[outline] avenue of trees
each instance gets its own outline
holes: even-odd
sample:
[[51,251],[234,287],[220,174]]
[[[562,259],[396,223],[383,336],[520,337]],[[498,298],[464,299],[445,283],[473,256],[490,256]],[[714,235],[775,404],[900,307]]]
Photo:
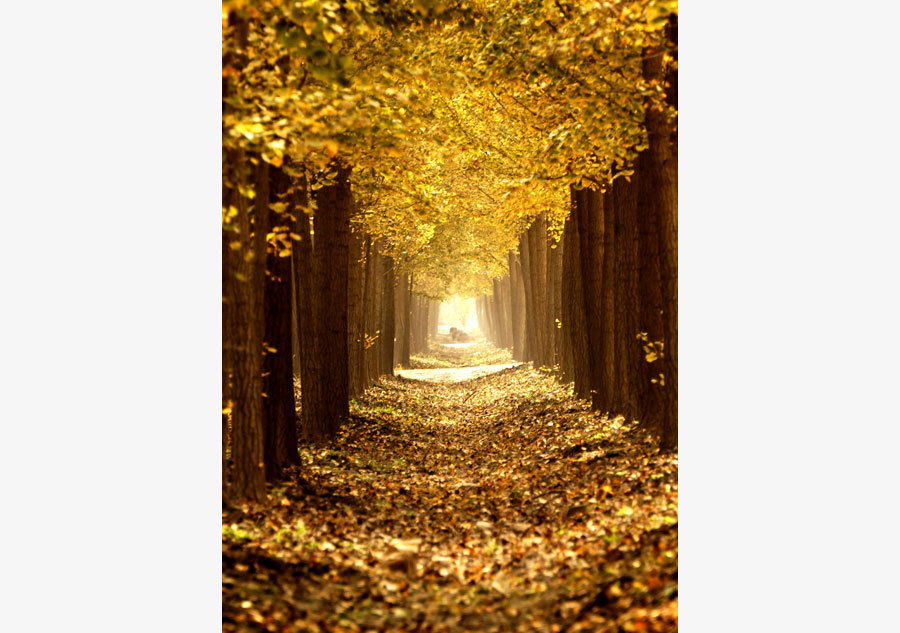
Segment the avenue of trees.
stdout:
[[[279,480],[285,467],[299,463],[298,441],[327,442],[349,416],[349,401],[426,347],[436,328],[438,302],[453,294],[476,297],[479,326],[496,345],[512,349],[514,359],[553,369],[597,410],[638,418],[666,450],[677,449],[677,4],[669,0],[586,1],[307,0],[236,0],[223,2],[222,454],[228,500],[263,499],[266,482]],[[300,398],[295,402],[295,378],[299,378]]]

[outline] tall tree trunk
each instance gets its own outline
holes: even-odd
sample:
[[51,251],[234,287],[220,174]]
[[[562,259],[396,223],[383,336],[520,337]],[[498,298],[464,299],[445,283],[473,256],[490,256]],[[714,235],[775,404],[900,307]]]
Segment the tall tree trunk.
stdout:
[[316,191],[315,236],[314,254],[316,259],[315,278],[317,348],[322,370],[319,378],[321,385],[321,417],[313,421],[312,437],[321,440],[332,438],[349,414],[348,379],[348,332],[347,309],[350,219],[352,200],[349,179],[350,167],[337,163],[334,183],[322,187]]
[[572,200],[572,211],[566,221],[564,232],[563,269],[563,305],[566,315],[563,320],[564,332],[572,358],[572,370],[574,382],[574,393],[578,397],[587,399],[591,397],[591,368],[589,360],[589,349],[585,311],[585,301],[582,286],[581,253],[578,229],[578,211],[585,203],[583,190],[576,190],[573,185],[570,193]]
[[[238,186],[248,182],[249,161],[241,150],[226,150],[222,174],[230,176],[231,186],[223,200],[238,211],[233,220],[236,233],[228,237],[228,254],[223,263],[223,302],[229,306],[223,313],[230,321],[224,341],[230,369],[229,401],[232,411],[231,455],[232,459],[231,481],[228,495],[232,501],[264,499],[265,481],[263,459],[263,412],[261,379],[263,322],[257,318],[257,306],[263,303],[263,287],[253,283],[256,269],[265,266],[265,233],[259,230],[264,224],[266,208],[252,213],[247,199],[238,193]],[[239,69],[247,62],[242,50],[248,39],[248,26],[246,21],[233,12],[230,16],[240,52],[226,62]],[[223,77],[223,98],[231,93],[230,81]],[[223,112],[232,107],[223,102]],[[257,230],[255,236],[251,233],[255,221]]]
[[536,340],[535,307],[533,292],[532,271],[528,234],[525,230],[520,239],[520,258],[523,286],[524,284],[526,323],[525,331],[526,333],[525,340],[524,357],[526,361],[534,361],[537,368],[538,364],[538,346]]
[[436,340],[439,314],[440,302],[432,299],[429,303],[429,326],[428,337],[430,342],[434,342]]
[[[660,445],[663,450],[677,449],[678,371],[677,355],[678,349],[677,314],[678,295],[677,262],[677,173],[677,120],[668,120],[665,113],[647,107],[646,120],[649,142],[650,171],[654,174],[655,181],[650,188],[652,203],[658,210],[658,238],[663,316],[664,346],[659,373],[663,373],[662,408],[657,427],[660,438]],[[664,79],[667,104],[677,107],[677,69],[674,65],[663,69],[661,50],[645,56],[643,72],[646,79]],[[666,29],[668,52],[677,60],[677,16],[672,15]]]
[[[299,377],[301,372],[300,365],[300,349],[299,314],[298,310],[299,294],[298,286],[299,282],[298,275],[296,274],[297,246],[296,242],[293,242],[290,260],[291,266],[291,325],[292,347],[292,369],[294,376]],[[303,212],[294,210],[294,214]],[[295,227],[296,222],[292,222],[292,227]]]
[[381,281],[383,298],[382,302],[380,334],[380,374],[393,376],[395,339],[396,329],[395,292],[396,283],[393,258],[387,255],[382,255]]
[[[262,500],[265,495],[265,480],[263,448],[264,439],[262,385],[263,355],[262,342],[264,323],[262,315],[264,285],[258,281],[264,277],[267,204],[255,203],[252,213],[244,197],[235,193],[240,246],[233,255],[234,273],[230,281],[230,294],[233,299],[234,334],[232,352],[232,384],[233,404],[232,427],[232,474],[229,495],[234,500]],[[243,165],[237,165],[236,173]]]
[[510,276],[511,296],[510,300],[513,342],[513,359],[522,363],[525,359],[525,347],[526,325],[524,285],[522,279],[521,268],[518,258],[514,252],[510,251],[508,257]]
[[596,190],[584,189],[579,199],[578,226],[581,272],[589,353],[591,401],[593,410],[612,411],[615,392],[614,325],[613,284],[608,282],[612,271],[612,225],[604,211],[604,195]]
[[549,304],[549,319],[552,336],[551,342],[554,366],[558,365],[562,373],[564,349],[564,344],[562,330],[562,319],[561,298],[563,243],[561,236],[557,243],[548,248],[548,284],[550,296],[548,300]]
[[367,258],[369,265],[367,269],[367,278],[370,285],[368,310],[368,320],[367,331],[369,339],[366,360],[367,374],[369,383],[376,382],[380,374],[381,364],[380,348],[383,342],[381,328],[381,314],[384,306],[383,285],[381,277],[381,257],[379,253],[379,241],[370,242]]
[[502,315],[502,292],[499,278],[492,279],[493,293],[491,304],[492,311],[491,316],[491,321],[494,326],[495,332],[495,340],[494,342],[497,347],[504,347],[505,338],[504,325]]
[[314,253],[314,241],[311,229],[311,217],[304,211],[309,204],[308,180],[304,174],[295,184],[295,204],[297,224],[296,232],[301,237],[295,244],[294,272],[298,282],[298,328],[300,343],[301,387],[301,424],[306,440],[312,440],[318,438],[315,429],[322,417],[321,376],[321,358],[318,353],[318,317],[317,298],[314,291],[317,263]]
[[349,238],[348,289],[348,350],[349,354],[348,365],[348,394],[352,399],[364,393],[365,388],[364,365],[365,346],[364,327],[364,272],[365,268],[363,239],[357,231],[351,230]]
[[403,273],[400,277],[400,282],[397,289],[396,298],[397,350],[396,363],[402,367],[406,368],[410,367],[411,321],[410,299],[411,295],[411,281],[409,273]]
[[528,247],[530,271],[530,278],[532,289],[536,351],[536,362],[538,366],[547,367],[552,367],[554,363],[551,341],[553,335],[548,306],[547,267],[547,227],[546,214],[542,213],[532,224],[528,231]]
[[[269,247],[266,259],[268,272],[264,280],[265,301],[264,308],[265,315],[264,402],[265,435],[264,454],[266,478],[269,482],[280,478],[282,469],[288,465],[300,463],[297,447],[296,422],[296,411],[294,399],[292,362],[291,307],[291,262],[288,251],[277,251],[274,247]],[[288,201],[287,212],[282,214],[270,214],[271,230],[289,243],[293,227],[290,218],[294,211]],[[289,178],[279,169],[272,169],[270,174],[271,193],[273,198],[286,196],[290,183]],[[268,205],[265,188],[259,187],[257,193],[257,205]]]
[[[638,180],[637,238],[638,246],[638,275],[640,299],[639,330],[645,334],[648,351],[664,340],[662,289],[660,273],[658,218],[654,189],[656,183],[651,156],[645,151],[638,154],[635,170]],[[663,358],[657,358],[648,363],[643,355],[638,381],[638,390],[642,405],[642,422],[651,433],[657,436],[662,434],[665,425],[662,421],[666,413],[665,400],[667,387],[658,379],[663,370]]]
[[622,177],[616,179],[608,196],[614,214],[615,234],[615,287],[616,357],[618,374],[616,401],[619,407],[618,411],[630,418],[642,418],[642,413],[638,399],[637,384],[642,373],[644,361],[641,344],[638,339],[639,297],[638,292],[636,239],[637,181],[639,177],[636,173],[630,181]]
[[375,290],[375,256],[373,252],[372,239],[371,235],[366,235],[365,248],[365,268],[363,284],[363,314],[364,318],[363,331],[363,339],[365,343],[363,347],[363,379],[367,388],[378,376],[378,357],[379,349],[377,336],[382,316],[376,311]]

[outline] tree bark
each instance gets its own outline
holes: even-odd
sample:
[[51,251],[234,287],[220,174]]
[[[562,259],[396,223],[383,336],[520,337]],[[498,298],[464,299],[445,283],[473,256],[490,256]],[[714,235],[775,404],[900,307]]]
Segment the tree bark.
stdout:
[[[291,284],[292,269],[290,257],[284,256],[273,247],[269,247],[266,259],[268,270],[264,280],[265,299],[264,308],[265,315],[264,402],[265,435],[264,454],[266,481],[275,481],[280,478],[282,469],[287,466],[301,463],[297,449],[296,414],[293,385],[291,315]],[[290,203],[284,214],[270,214],[272,231],[281,235],[289,242],[292,229],[290,216],[293,212]],[[271,198],[286,196],[290,185],[288,177],[279,169],[270,169]],[[268,205],[265,188],[259,187],[257,194],[257,205]]]
[[321,386],[321,415],[309,429],[315,440],[331,439],[349,414],[348,379],[348,331],[347,308],[350,218],[352,199],[349,180],[350,167],[337,162],[334,183],[319,188],[316,192],[317,209],[314,216],[315,236],[314,253],[316,262],[315,279],[317,348],[315,353],[320,357],[321,371],[319,378]]
[[379,337],[380,363],[380,375],[388,375],[393,376],[394,361],[394,352],[396,328],[395,291],[396,283],[393,259],[387,255],[383,255],[381,261],[382,265],[381,270],[382,299],[381,324]]
[[576,190],[573,185],[570,193],[572,200],[572,211],[566,222],[564,232],[563,269],[563,305],[566,315],[563,320],[564,332],[572,358],[572,377],[574,381],[574,393],[578,397],[587,399],[591,397],[591,369],[589,359],[589,349],[585,311],[585,301],[582,286],[581,253],[578,229],[578,213],[585,203],[583,199],[584,194],[583,190]]
[[554,363],[552,344],[552,325],[549,314],[547,275],[547,227],[546,214],[542,213],[532,224],[528,231],[528,248],[530,272],[529,276],[532,288],[533,319],[536,349],[535,358],[538,367],[553,367]]
[[[232,371],[232,473],[229,494],[232,500],[262,500],[265,496],[265,478],[263,450],[264,434],[263,423],[262,376],[263,363],[262,344],[264,322],[261,316],[263,300],[263,284],[258,283],[261,271],[264,276],[266,221],[267,205],[255,204],[252,212],[245,198],[235,191],[233,199],[238,212],[237,224],[240,247],[234,251],[231,258],[234,273],[229,281],[233,320]],[[235,164],[235,176],[242,170],[243,165]],[[243,157],[238,153],[234,158],[237,162]]]
[[520,268],[524,288],[525,300],[525,334],[524,357],[526,362],[531,361],[537,362],[537,356],[538,348],[536,340],[535,309],[532,279],[531,281],[532,269],[530,261],[530,255],[528,231],[524,231],[520,239]]
[[548,246],[548,270],[547,274],[549,291],[548,304],[548,313],[550,333],[551,353],[553,366],[560,366],[564,363],[562,359],[563,351],[562,319],[561,302],[562,266],[563,254],[563,243],[561,237],[555,245]]
[[630,181],[622,177],[616,179],[608,196],[614,216],[615,232],[615,315],[617,372],[618,376],[616,401],[619,412],[632,419],[643,417],[637,395],[637,385],[644,365],[641,342],[637,339],[639,303],[637,272],[636,231],[637,194],[635,185],[640,176],[635,174]]
[[[678,339],[677,322],[678,289],[677,268],[677,173],[677,119],[669,121],[664,112],[647,107],[646,120],[649,142],[649,169],[655,180],[649,189],[652,204],[658,211],[658,235],[664,338],[664,351],[659,371],[664,377],[661,414],[656,426],[660,439],[660,445],[663,450],[677,450],[678,373],[677,366]],[[662,50],[645,56],[643,72],[648,80],[664,78],[668,105],[677,106],[677,67],[662,68]],[[677,16],[672,15],[666,29],[667,47],[677,62]]]
[[349,239],[348,288],[348,350],[349,354],[348,365],[348,396],[354,398],[362,394],[365,389],[365,379],[364,362],[365,358],[364,313],[364,275],[365,269],[363,240],[357,231],[350,230]]
[[612,411],[615,392],[614,325],[613,284],[609,283],[612,270],[613,227],[608,214],[604,213],[604,195],[597,190],[583,189],[578,212],[578,226],[582,283],[590,368],[590,384],[592,409],[602,411]]
[[525,294],[520,265],[518,258],[514,252],[510,251],[508,255],[510,274],[511,296],[510,300],[513,342],[513,359],[520,362],[525,362],[526,317],[525,310]]
[[403,273],[400,277],[396,295],[396,321],[398,338],[396,364],[406,368],[410,367],[411,323],[410,297],[411,280],[408,273]]
[[317,435],[315,429],[322,417],[321,402],[321,359],[318,353],[318,315],[317,298],[314,292],[317,263],[314,251],[314,241],[311,229],[312,218],[303,210],[309,205],[308,182],[304,174],[295,184],[294,193],[297,224],[296,232],[301,237],[295,244],[294,271],[298,281],[298,326],[301,364],[301,425],[306,440],[316,439]]

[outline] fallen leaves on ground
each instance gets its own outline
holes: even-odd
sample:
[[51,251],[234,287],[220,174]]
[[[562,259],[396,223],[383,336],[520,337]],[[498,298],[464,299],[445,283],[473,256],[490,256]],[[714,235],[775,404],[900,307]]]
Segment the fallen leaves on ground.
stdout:
[[566,631],[672,631],[677,629],[677,456],[661,456],[637,423],[596,414],[547,374],[520,366],[462,383],[433,383],[385,378],[351,406],[351,419],[330,447],[302,447],[303,462],[284,483],[270,488],[268,503],[223,512],[223,631],[424,631]]

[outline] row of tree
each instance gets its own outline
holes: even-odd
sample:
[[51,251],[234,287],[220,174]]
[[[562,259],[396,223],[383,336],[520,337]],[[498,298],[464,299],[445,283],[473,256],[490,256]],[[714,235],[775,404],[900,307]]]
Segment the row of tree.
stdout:
[[[330,438],[347,416],[349,399],[422,348],[436,325],[434,301],[449,294],[492,296],[478,302],[487,329],[520,358],[562,368],[598,406],[626,413],[632,401],[644,407],[643,380],[632,370],[628,344],[646,332],[644,361],[671,404],[676,386],[675,118],[676,0],[575,0],[331,1],[223,0],[223,439],[230,419],[232,446],[224,446],[233,499],[262,498],[265,482],[296,461],[298,433],[313,442]],[[301,377],[301,425],[297,428],[293,373]],[[658,302],[662,324],[652,320]]]
[[[677,127],[650,106],[645,113],[650,144],[637,157],[632,171],[616,176],[608,187],[570,187],[570,208],[560,240],[549,235],[545,213],[539,216],[521,235],[517,253],[509,252],[509,274],[493,281],[493,293],[479,298],[477,311],[481,328],[496,345],[512,348],[515,360],[534,362],[536,366],[558,368],[562,381],[574,382],[575,394],[591,400],[593,409],[639,419],[656,435],[663,449],[677,448]],[[643,71],[649,80],[662,78],[661,53],[646,55]],[[664,79],[672,87],[666,98],[675,104],[677,75],[673,70]],[[668,34],[675,41],[674,23]]]
[[[251,179],[255,194],[250,205],[243,195],[231,195],[238,223],[223,233],[223,398],[223,439],[231,435],[231,497],[245,499],[263,498],[265,482],[279,479],[285,467],[299,463],[298,440],[328,441],[348,416],[348,403],[381,376],[392,375],[395,364],[410,366],[410,355],[426,349],[428,332],[436,330],[438,302],[414,293],[409,273],[401,272],[391,256],[384,254],[382,239],[373,239],[359,223],[346,167],[338,164],[331,180],[311,183],[303,172],[298,178],[255,157],[234,156],[226,164],[234,180]],[[228,473],[227,446],[223,444],[223,472]],[[295,400],[294,379],[299,378],[301,399]]]

